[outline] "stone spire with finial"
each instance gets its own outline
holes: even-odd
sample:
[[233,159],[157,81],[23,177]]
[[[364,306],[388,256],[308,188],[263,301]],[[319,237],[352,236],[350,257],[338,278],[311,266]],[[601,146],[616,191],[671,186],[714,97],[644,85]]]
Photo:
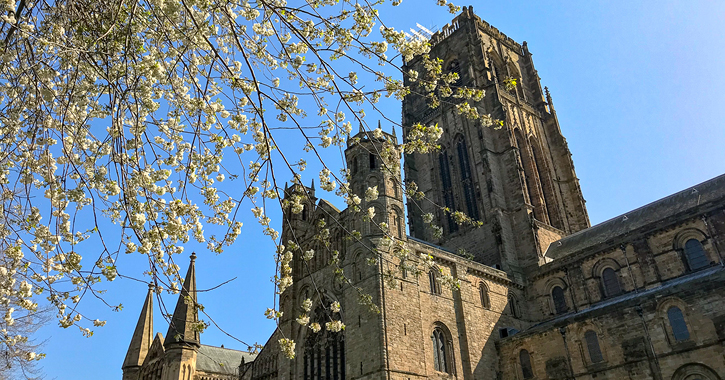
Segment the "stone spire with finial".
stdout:
[[196,254],[192,253],[190,257],[190,264],[172,317],[170,322],[168,331],[165,337],[165,347],[169,347],[175,345],[187,345],[199,347],[200,343],[199,331],[193,326],[198,323],[197,292],[195,277],[195,266]]
[[153,340],[153,293],[154,285],[149,283],[147,295],[145,300],[135,329],[125,358],[122,367],[124,379],[132,379],[136,377],[147,355]]

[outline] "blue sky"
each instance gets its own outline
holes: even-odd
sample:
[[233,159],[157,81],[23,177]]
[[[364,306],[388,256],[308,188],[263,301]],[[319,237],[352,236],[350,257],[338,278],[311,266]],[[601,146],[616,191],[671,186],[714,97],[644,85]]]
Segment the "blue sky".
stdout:
[[[587,204],[591,222],[595,224],[725,172],[725,130],[721,111],[725,102],[725,76],[721,73],[725,65],[725,3],[718,1],[604,1],[530,2],[509,0],[476,2],[473,9],[479,16],[518,42],[527,41],[543,84],[550,88],[563,133],[569,145]],[[263,316],[264,309],[273,305],[273,290],[270,279],[274,274],[273,250],[254,221],[245,221],[245,227],[237,244],[219,256],[197,250],[197,284],[199,289],[208,289],[233,278],[237,278],[213,291],[198,294],[208,313],[228,333],[248,343],[264,343],[275,326]],[[111,312],[92,299],[84,300],[85,315],[108,320],[106,327],[96,329],[93,337],[85,338],[76,330],[63,330],[53,323],[39,331],[37,340],[46,340],[44,348],[48,357],[41,362],[49,379],[117,379],[147,288],[143,283],[120,279],[106,286],[108,303],[123,303],[124,309],[119,313]],[[383,18],[397,28],[415,27],[416,21],[430,29],[445,25],[453,16],[433,4],[435,0],[404,0],[402,5],[382,13]],[[201,337],[202,343],[243,349],[247,347],[211,326]],[[144,268],[138,257],[123,258],[121,274],[138,275]],[[385,113],[394,119],[400,118],[400,103],[386,102]],[[167,326],[157,307],[155,318],[155,331],[165,333]],[[164,295],[163,300],[170,309],[176,303],[175,297]],[[305,182],[317,177],[314,171],[308,170]],[[188,261],[178,262],[184,268]]]

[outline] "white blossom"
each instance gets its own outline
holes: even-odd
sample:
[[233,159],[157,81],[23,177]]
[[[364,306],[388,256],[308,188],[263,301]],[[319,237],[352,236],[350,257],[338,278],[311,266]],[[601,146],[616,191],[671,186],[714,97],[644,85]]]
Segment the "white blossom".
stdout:
[[365,200],[368,202],[377,200],[379,196],[377,186],[372,186],[374,187],[369,187],[366,189],[365,196]]
[[341,331],[345,329],[345,326],[341,321],[337,320],[335,321],[327,322],[325,325],[326,330],[327,330],[331,332],[337,332]]

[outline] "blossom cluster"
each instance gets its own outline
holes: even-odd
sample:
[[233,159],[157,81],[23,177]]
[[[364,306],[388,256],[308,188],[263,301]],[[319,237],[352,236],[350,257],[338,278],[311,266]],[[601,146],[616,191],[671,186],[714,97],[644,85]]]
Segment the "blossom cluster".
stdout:
[[[407,61],[430,52],[430,42],[383,25],[379,12],[381,2],[363,3],[354,1],[310,0],[296,4],[283,0],[252,2],[244,0],[213,8],[202,2],[100,0],[93,13],[62,2],[33,2],[22,11],[22,2],[7,0],[0,4],[7,26],[0,64],[0,293],[6,325],[11,326],[19,312],[34,312],[41,301],[53,308],[59,325],[89,336],[106,322],[82,314],[81,299],[88,292],[102,297],[103,283],[123,276],[148,277],[156,292],[177,293],[182,280],[176,260],[189,242],[204,244],[209,251],[220,255],[242,235],[241,213],[249,212],[277,247],[275,284],[280,295],[292,285],[292,262],[295,254],[309,262],[316,251],[301,248],[296,240],[283,244],[264,203],[272,200],[296,216],[303,213],[310,195],[277,184],[277,173],[291,174],[296,189],[308,162],[288,159],[288,153],[277,142],[283,129],[295,130],[299,146],[319,158],[318,149],[344,148],[352,132],[352,122],[365,121],[365,106],[373,105],[384,95],[401,99],[412,91],[405,81],[384,73],[380,66],[395,67],[389,55],[400,55]],[[341,195],[353,213],[361,211],[363,197],[367,203],[379,198],[377,186],[357,195],[350,190],[348,174],[334,175],[323,162],[319,176],[321,189]],[[426,72],[408,72],[408,79],[433,92],[438,85],[445,90],[458,78],[440,71],[440,62],[426,57]],[[442,132],[436,125],[411,127],[402,152],[433,152]],[[399,150],[387,143],[379,153],[387,173],[397,177]],[[150,263],[147,273],[127,273],[117,266],[121,255]],[[462,88],[452,96],[480,101],[482,91]],[[459,111],[471,117],[485,118],[478,106],[461,103]],[[331,236],[327,227],[317,225],[316,238],[326,247]],[[294,356],[295,343],[286,337],[278,342],[288,356]],[[344,329],[342,321],[324,325],[329,331]],[[271,308],[266,315],[277,321],[283,314]],[[303,318],[297,320],[319,331],[321,326]],[[34,359],[42,356],[29,351],[18,356]],[[445,1],[438,3],[454,13],[458,9]],[[355,69],[336,63],[340,60],[355,62]],[[382,139],[382,129],[375,129],[371,135]],[[103,218],[117,226],[108,228]],[[388,233],[385,221],[378,226]]]

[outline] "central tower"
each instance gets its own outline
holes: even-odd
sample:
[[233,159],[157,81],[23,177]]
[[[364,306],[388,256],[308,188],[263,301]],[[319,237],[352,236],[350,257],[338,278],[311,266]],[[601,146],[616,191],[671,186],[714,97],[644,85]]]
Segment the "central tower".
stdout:
[[[569,149],[560,129],[549,91],[543,91],[526,42],[519,44],[473,14],[473,7],[464,7],[462,14],[431,37],[431,57],[442,59],[444,71],[458,73],[459,79],[451,87],[465,87],[485,90],[486,96],[478,102],[470,101],[480,114],[488,114],[504,123],[499,128],[483,126],[480,120],[471,120],[457,113],[455,105],[461,100],[452,98],[442,99],[440,107],[430,108],[424,96],[413,94],[406,96],[402,108],[404,129],[419,123],[426,125],[438,124],[444,131],[439,152],[424,154],[410,154],[405,157],[406,183],[414,182],[425,195],[423,200],[409,200],[407,207],[411,235],[416,238],[437,243],[454,251],[463,249],[481,263],[503,269],[512,274],[522,274],[527,267],[539,265],[545,262],[544,253],[550,243],[564,236],[589,227],[589,221]],[[478,227],[457,224],[451,216],[452,211],[461,211],[484,224]],[[431,227],[424,222],[423,215],[434,214],[434,223],[443,228],[443,237],[435,238]],[[424,73],[422,58],[417,57],[404,64],[404,73],[413,70]]]

